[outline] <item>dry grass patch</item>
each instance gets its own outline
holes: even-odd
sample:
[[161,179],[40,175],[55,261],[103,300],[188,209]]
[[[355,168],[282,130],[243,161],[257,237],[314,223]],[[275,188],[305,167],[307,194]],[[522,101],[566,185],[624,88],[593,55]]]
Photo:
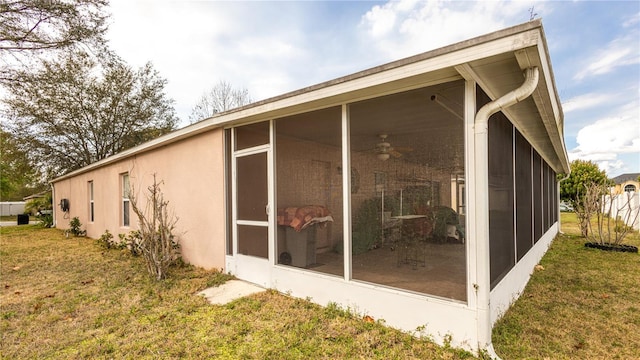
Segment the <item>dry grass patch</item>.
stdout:
[[200,290],[225,282],[230,276],[185,265],[171,268],[168,279],[160,282],[150,279],[140,258],[133,257],[125,250],[107,250],[100,247],[95,240],[84,238],[65,238],[59,230],[27,226],[0,228],[0,285],[0,358],[23,359],[72,358],[139,358],[304,359],[367,358],[390,359],[454,359],[473,358],[469,353],[436,345],[428,339],[413,336],[384,326],[381,322],[369,323],[331,304],[321,307],[304,300],[296,299],[271,291],[250,296],[223,306],[210,305],[202,297],[195,295]]
[[[640,359],[640,258],[639,254],[608,252],[584,247],[585,239],[581,237],[574,213],[562,213],[564,235],[558,237],[540,263],[545,269],[534,273],[522,296],[498,323],[493,332],[493,341],[498,354],[505,359]],[[640,246],[640,238],[636,232],[626,240],[627,244]]]

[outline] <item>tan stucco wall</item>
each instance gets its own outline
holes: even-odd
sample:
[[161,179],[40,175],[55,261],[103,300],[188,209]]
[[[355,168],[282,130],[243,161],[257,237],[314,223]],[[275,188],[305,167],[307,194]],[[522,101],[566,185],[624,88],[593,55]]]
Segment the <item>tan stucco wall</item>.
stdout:
[[[153,181],[153,174],[164,183],[161,187],[165,198],[178,218],[176,233],[180,242],[182,254],[185,261],[194,265],[206,268],[224,268],[225,248],[224,167],[223,130],[216,129],[106,166],[54,183],[56,204],[64,197],[70,200],[70,210],[67,216],[56,206],[56,228],[68,229],[70,218],[78,216],[89,238],[98,238],[108,229],[118,240],[118,234],[125,234],[138,228],[137,218],[131,210],[131,227],[121,227],[121,189],[120,182],[121,174],[128,172],[131,184],[140,202],[145,198],[147,188]],[[95,217],[94,222],[89,222],[89,204],[88,181],[94,181],[94,199]]]

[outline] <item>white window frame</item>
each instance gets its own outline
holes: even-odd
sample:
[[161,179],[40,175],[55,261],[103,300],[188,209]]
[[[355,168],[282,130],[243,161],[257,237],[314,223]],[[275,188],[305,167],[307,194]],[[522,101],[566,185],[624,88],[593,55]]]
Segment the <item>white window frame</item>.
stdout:
[[129,197],[130,185],[130,180],[129,173],[122,173],[121,176],[121,225],[124,227],[130,227],[130,220],[131,216],[130,211],[130,201]]
[[92,223],[94,222],[95,218],[94,196],[94,181],[92,180],[88,182],[89,202],[89,222]]

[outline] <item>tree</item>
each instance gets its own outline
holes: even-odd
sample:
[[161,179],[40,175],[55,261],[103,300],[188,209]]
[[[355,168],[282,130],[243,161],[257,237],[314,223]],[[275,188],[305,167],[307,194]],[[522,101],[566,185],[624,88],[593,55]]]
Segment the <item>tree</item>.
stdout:
[[18,64],[27,57],[46,50],[64,49],[81,42],[89,46],[101,47],[104,42],[103,37],[107,30],[107,22],[108,16],[102,9],[108,5],[108,0],[2,0],[0,4],[0,56],[2,63],[0,70],[0,81],[17,80],[10,76],[9,70],[13,64]]
[[212,116],[217,113],[222,112],[246,105],[252,102],[247,89],[233,89],[229,83],[225,81],[221,81],[209,91],[204,93],[196,105],[195,105],[189,118],[191,123],[199,121]]
[[165,79],[161,78],[149,63],[137,70],[132,69],[113,54],[103,54],[99,59],[84,52],[75,50],[67,53],[59,59],[41,61],[42,65],[38,71],[20,70],[16,72],[21,81],[5,84],[10,93],[4,101],[7,108],[6,114],[13,122],[13,134],[19,139],[24,151],[29,151],[34,157],[38,166],[46,171],[48,176],[56,176],[85,166],[173,130],[178,122],[172,103],[164,94]]
[[31,166],[31,162],[28,153],[20,149],[16,140],[11,133],[6,132],[4,129],[0,129],[0,198],[3,201],[21,201],[24,197],[43,190],[47,187],[40,181],[41,179],[39,172]]
[[568,178],[560,183],[560,197],[564,200],[569,201],[576,211],[580,225],[581,231],[583,236],[588,236],[589,222],[593,214],[593,206],[585,206],[590,202],[585,197],[587,194],[587,190],[596,186],[605,186],[609,184],[609,180],[605,172],[599,169],[598,165],[590,161],[580,160],[575,160],[570,163],[571,173]]
[[576,206],[586,192],[587,186],[591,184],[605,184],[609,182],[608,178],[605,172],[598,167],[598,165],[593,162],[584,160],[575,160],[570,163],[571,172],[568,178],[560,183],[560,193],[561,199],[570,201],[572,205]]

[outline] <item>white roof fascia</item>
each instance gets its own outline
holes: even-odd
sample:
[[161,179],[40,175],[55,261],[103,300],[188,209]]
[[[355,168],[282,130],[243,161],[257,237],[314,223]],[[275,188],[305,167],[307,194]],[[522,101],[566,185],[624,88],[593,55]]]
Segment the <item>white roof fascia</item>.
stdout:
[[297,105],[316,101],[340,94],[348,93],[383,84],[388,83],[466,63],[479,59],[507,52],[512,52],[525,47],[537,45],[537,31],[527,31],[508,38],[502,38],[472,46],[390,69],[362,76],[355,79],[346,81],[298,94],[294,93],[292,96],[270,102],[253,107],[228,114],[223,114],[204,121],[214,125],[220,125],[257,114],[265,114],[269,112]]
[[[524,69],[539,64],[544,81],[543,82],[547,91],[544,94],[539,85],[531,96],[535,103],[555,152],[557,155],[562,167],[562,172],[568,173],[569,169],[568,164],[569,164],[564,143],[562,128],[563,116],[555,88],[555,84],[549,63],[545,45],[541,38],[540,44],[537,46],[539,63],[532,60],[526,51],[519,51],[515,53],[519,66]],[[550,104],[552,112],[551,114],[546,111],[545,104]]]

